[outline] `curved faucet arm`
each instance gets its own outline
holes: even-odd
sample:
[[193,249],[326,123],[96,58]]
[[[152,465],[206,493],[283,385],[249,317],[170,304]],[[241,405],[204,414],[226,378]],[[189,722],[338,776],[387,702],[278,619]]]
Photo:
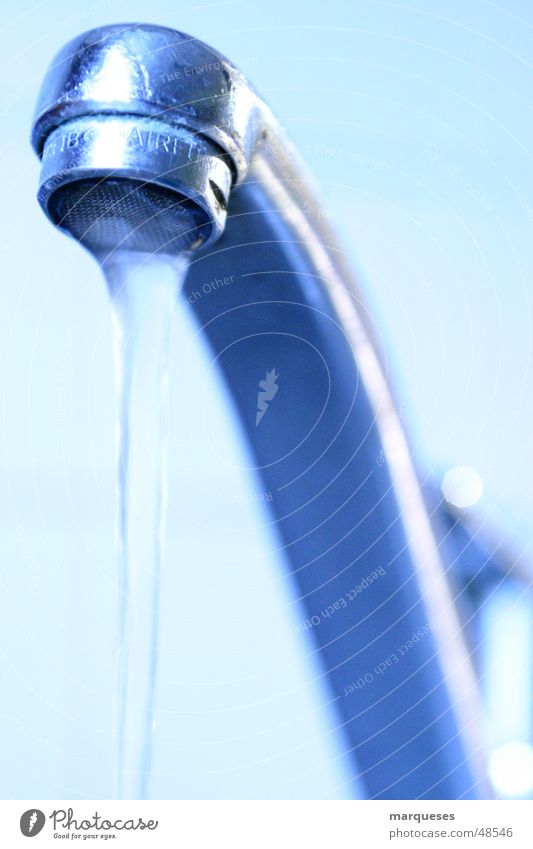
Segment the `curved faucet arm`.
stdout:
[[[491,793],[485,780],[477,686],[452,593],[438,549],[404,434],[353,278],[290,145],[278,138],[255,151],[246,181],[232,192],[225,232],[215,246],[193,261],[184,294],[202,327],[226,381],[266,492],[297,596],[302,629],[309,632],[345,732],[348,746],[372,798],[448,798],[487,797]],[[258,383],[274,370],[279,390],[257,425]],[[202,295],[203,283],[216,278],[232,281],[208,297]]]

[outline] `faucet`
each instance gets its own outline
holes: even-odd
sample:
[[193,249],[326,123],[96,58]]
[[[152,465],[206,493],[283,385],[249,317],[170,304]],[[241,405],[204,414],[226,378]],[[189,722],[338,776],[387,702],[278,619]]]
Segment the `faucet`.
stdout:
[[455,602],[449,555],[440,543],[438,511],[428,510],[370,319],[346,258],[321,208],[319,194],[275,117],[241,72],[217,51],[183,33],[149,24],[123,24],[94,29],[70,41],[52,62],[41,87],[31,139],[42,164],[38,200],[51,221],[86,247],[103,266],[127,250],[176,257],[187,253],[190,264],[182,296],[211,349],[260,477],[283,550],[284,569],[302,608],[301,626],[316,652],[352,765],[354,788],[361,780],[369,799],[456,799],[489,797],[480,730],[478,687],[460,611]]

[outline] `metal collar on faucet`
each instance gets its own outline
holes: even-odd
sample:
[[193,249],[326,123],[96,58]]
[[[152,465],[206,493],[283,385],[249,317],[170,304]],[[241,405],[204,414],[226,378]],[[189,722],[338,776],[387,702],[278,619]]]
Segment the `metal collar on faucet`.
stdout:
[[252,153],[262,134],[262,105],[240,71],[212,48],[184,34],[160,26],[125,24],[91,30],[67,43],[50,66],[41,86],[32,133],[32,145],[43,161],[39,200],[48,216],[60,224],[55,198],[59,190],[80,181],[108,178],[148,181],[194,202],[205,214],[205,222],[189,245],[194,248],[215,240],[223,232],[231,186],[245,179]]

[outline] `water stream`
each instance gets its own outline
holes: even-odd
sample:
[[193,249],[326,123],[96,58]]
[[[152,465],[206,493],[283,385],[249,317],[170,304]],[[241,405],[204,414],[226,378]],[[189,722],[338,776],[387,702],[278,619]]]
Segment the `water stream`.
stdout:
[[155,723],[154,707],[157,665],[158,603],[161,564],[164,556],[168,427],[169,339],[176,303],[176,295],[183,282],[188,265],[187,258],[163,259],[145,254],[125,252],[105,263],[103,268],[111,300],[117,396],[116,438],[118,503],[117,542],[119,610],[115,714],[116,768],[116,798],[147,798]]

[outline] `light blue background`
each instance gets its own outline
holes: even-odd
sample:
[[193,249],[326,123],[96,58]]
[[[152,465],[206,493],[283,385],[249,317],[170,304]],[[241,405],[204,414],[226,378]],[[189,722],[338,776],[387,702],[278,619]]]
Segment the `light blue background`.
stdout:
[[[113,462],[113,385],[110,320],[101,276],[92,259],[48,224],[34,201],[39,166],[27,142],[33,106],[44,69],[64,42],[86,28],[113,22],[143,20],[181,29],[208,42],[239,64],[273,107],[313,171],[319,190],[352,258],[373,311],[421,467],[437,481],[451,464],[472,465],[484,478],[483,517],[520,552],[531,544],[532,483],[531,279],[533,271],[532,64],[533,10],[528,2],[342,2],[145,2],[110,0],[75,6],[61,1],[2,3],[0,98],[2,125],[0,340],[0,468],[2,591],[0,603],[0,797],[107,797],[111,792],[111,697],[114,659]],[[154,797],[342,797],[346,774],[311,648],[294,628],[301,614],[290,599],[254,483],[240,470],[247,463],[219,389],[207,375],[208,357],[192,340],[185,308],[175,325],[169,555],[163,582],[160,683]]]

